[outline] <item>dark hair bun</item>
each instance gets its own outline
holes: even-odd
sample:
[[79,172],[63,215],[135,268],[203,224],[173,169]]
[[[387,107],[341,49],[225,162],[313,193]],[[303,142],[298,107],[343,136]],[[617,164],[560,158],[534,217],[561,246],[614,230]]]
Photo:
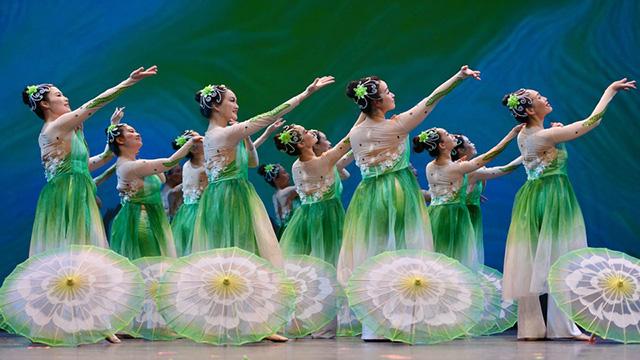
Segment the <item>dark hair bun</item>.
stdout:
[[417,136],[412,137],[413,147],[414,152],[419,153],[424,152],[422,151],[426,150],[426,144],[420,141],[419,137]]

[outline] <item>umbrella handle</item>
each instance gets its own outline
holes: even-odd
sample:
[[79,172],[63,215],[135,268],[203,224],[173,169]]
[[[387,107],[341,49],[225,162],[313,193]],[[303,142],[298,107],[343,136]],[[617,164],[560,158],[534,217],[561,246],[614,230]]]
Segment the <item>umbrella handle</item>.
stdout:
[[593,344],[597,343],[596,342],[596,337],[595,333],[592,333],[590,339],[589,337],[588,343]]

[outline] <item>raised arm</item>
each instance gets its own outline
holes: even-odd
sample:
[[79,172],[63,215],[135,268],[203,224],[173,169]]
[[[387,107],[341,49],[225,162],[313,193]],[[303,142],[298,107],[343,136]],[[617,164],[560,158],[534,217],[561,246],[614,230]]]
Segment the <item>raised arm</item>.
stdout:
[[326,77],[316,78],[304,91],[268,112],[263,113],[245,121],[233,125],[227,126],[224,130],[230,139],[238,141],[243,138],[252,135],[261,129],[276,121],[295,108],[302,102],[318,90],[334,82],[333,76],[324,76]]
[[487,168],[481,168],[471,173],[469,182],[481,180],[487,180],[496,178],[510,173],[517,169],[522,163],[522,156],[519,157],[513,160],[509,163],[505,165]]
[[339,174],[341,179],[344,180],[350,177],[350,173],[346,170],[346,167],[354,161],[354,155],[352,150],[349,150],[336,164]]
[[116,168],[116,164],[114,164],[111,166],[105,171],[93,179],[94,183],[98,186],[100,185],[110,178],[115,172]]
[[[347,135],[334,146],[322,154],[321,157],[325,158],[331,165],[338,165],[337,163],[351,150],[350,139],[350,134],[351,130],[358,126],[366,119],[366,115],[361,112]],[[346,158],[343,167],[338,166],[339,170],[342,169],[350,163]],[[353,154],[350,159],[353,160]]]
[[581,137],[589,132],[599,125],[609,103],[620,90],[625,90],[636,89],[636,81],[627,81],[627,77],[623,79],[613,82],[605,91],[589,117],[583,120],[579,121],[560,127],[554,127],[546,129],[540,132],[540,135],[556,144],[572,140]]
[[147,77],[157,74],[157,66],[154,65],[147,69],[141,67],[133,71],[128,78],[117,85],[105,91],[79,108],[61,116],[52,123],[52,126],[63,131],[70,131],[78,127],[87,119],[96,112],[122,94],[126,89]]
[[453,166],[457,166],[458,171],[462,173],[468,173],[476,170],[484,166],[489,162],[499,155],[507,146],[517,135],[524,126],[526,124],[521,124],[516,126],[512,129],[509,132],[500,142],[487,152],[483,154],[477,156],[471,160],[465,161],[455,162]]
[[134,161],[130,166],[129,172],[130,170],[136,175],[140,177],[144,177],[156,174],[160,174],[172,168],[179,163],[180,160],[187,156],[191,148],[194,143],[203,141],[201,136],[196,136],[191,138],[190,138],[188,142],[174,153],[174,154],[167,158],[151,159],[142,159]]
[[471,70],[467,65],[463,65],[460,70],[449,79],[439,86],[429,95],[412,108],[396,116],[395,123],[403,129],[403,131],[408,132],[412,130],[422,122],[435,107],[440,100],[449,93],[465,79],[471,77],[477,80],[480,80],[480,71]]
[[246,150],[248,154],[248,167],[250,168],[254,168],[259,165],[258,164],[259,162],[259,158],[256,147],[250,137],[247,137],[243,139]]
[[[110,151],[108,143],[103,151],[103,152],[97,155],[90,157],[88,166],[90,171],[93,171],[103,166],[107,163],[112,159],[114,154]],[[124,107],[117,107],[111,117],[110,122],[112,125],[118,124],[124,115]]]
[[268,126],[267,127],[260,137],[254,142],[253,143],[256,149],[260,147],[272,134],[286,122],[287,121],[281,118]]

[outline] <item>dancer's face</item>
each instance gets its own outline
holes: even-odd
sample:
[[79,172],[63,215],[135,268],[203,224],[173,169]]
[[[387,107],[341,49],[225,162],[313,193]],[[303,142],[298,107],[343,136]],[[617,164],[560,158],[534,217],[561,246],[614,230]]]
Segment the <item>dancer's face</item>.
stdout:
[[66,113],[70,112],[71,110],[68,98],[64,95],[60,89],[54,86],[51,86],[49,91],[46,95],[46,100],[41,100],[41,107],[45,110],[49,111],[53,114],[59,116]]
[[464,140],[463,143],[464,151],[463,155],[467,157],[467,161],[471,159],[477,155],[477,151],[474,143],[471,142],[466,136],[462,135]]
[[[202,142],[197,142],[191,147],[190,152],[192,154],[203,154],[203,146]],[[197,136],[201,136],[200,135],[197,131],[192,131],[188,133],[193,137]]]
[[441,140],[439,144],[438,145],[440,148],[440,153],[445,152],[446,152],[450,153],[453,148],[457,145],[457,142],[455,138],[452,134],[449,134],[446,130],[442,128],[438,128],[437,130],[439,135],[440,135]]
[[223,118],[230,122],[237,122],[239,116],[237,115],[239,107],[236,95],[233,91],[227,88],[226,92],[224,93],[224,97],[222,102],[220,105],[214,106]]
[[302,135],[302,142],[296,145],[299,147],[312,147],[317,143],[317,139],[313,132],[309,131],[302,126],[300,125],[292,125],[292,127]]
[[279,170],[278,175],[274,182],[277,188],[283,188],[289,186],[290,180],[290,174],[286,171],[284,167],[280,165],[278,165],[280,169]]
[[529,116],[535,116],[543,118],[548,114],[554,110],[548,101],[548,99],[537,91],[530,89],[526,90],[528,96],[531,98],[533,103],[531,107],[526,110]]
[[116,143],[117,142],[121,148],[126,148],[138,151],[142,145],[142,140],[140,135],[133,127],[129,125],[125,125],[125,129],[123,131],[122,135],[116,139]]
[[313,147],[314,152],[316,155],[320,155],[330,149],[332,145],[330,141],[329,141],[324,133],[320,131],[317,131],[316,134],[318,135],[316,144]]
[[391,110],[395,109],[395,95],[390,90],[386,82],[380,79],[379,84],[379,91],[381,99],[375,102],[375,107],[384,113]]

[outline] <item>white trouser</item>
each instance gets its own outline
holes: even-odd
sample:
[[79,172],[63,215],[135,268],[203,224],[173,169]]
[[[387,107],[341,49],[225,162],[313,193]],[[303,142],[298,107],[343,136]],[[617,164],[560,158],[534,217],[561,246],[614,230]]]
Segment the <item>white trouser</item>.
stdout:
[[538,295],[534,296],[524,297],[518,299],[518,329],[517,338],[563,338],[574,337],[582,334],[576,325],[560,310],[551,296],[548,296],[547,307],[547,322],[546,327],[544,320]]

